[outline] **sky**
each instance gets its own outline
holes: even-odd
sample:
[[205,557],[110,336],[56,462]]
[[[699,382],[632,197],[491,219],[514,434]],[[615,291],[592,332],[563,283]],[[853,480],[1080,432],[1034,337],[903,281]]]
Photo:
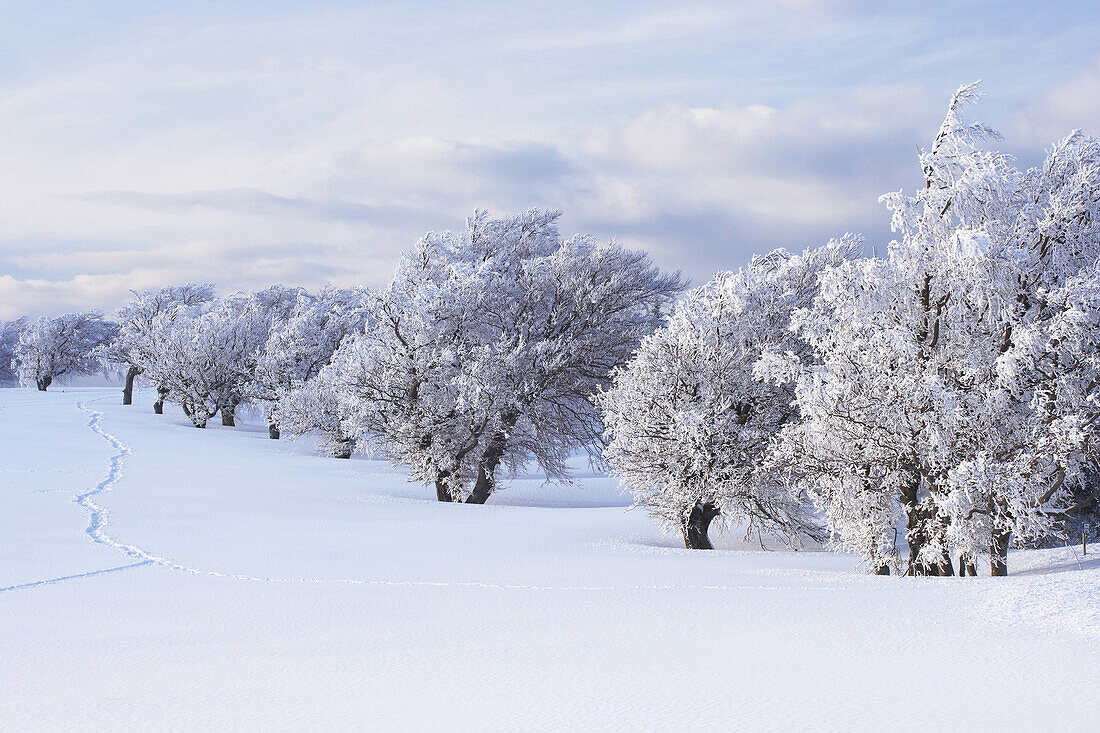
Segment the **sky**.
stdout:
[[945,2],[899,3],[793,0],[770,2],[243,2],[0,2],[0,319],[97,308],[110,313],[136,290],[189,281],[215,282],[223,293],[273,284],[385,286],[401,253],[427,231],[459,228],[477,208],[504,215],[534,206],[562,210],[562,234],[587,233],[649,251],[662,267],[682,270],[695,285],[777,247],[801,249],[852,231],[880,250],[892,237],[879,194],[918,185],[917,150],[931,140],[956,87],[981,78],[987,97],[970,114],[1003,132],[1002,150],[1033,166],[1049,145],[1078,127],[1100,136],[1100,6],[1092,2]]

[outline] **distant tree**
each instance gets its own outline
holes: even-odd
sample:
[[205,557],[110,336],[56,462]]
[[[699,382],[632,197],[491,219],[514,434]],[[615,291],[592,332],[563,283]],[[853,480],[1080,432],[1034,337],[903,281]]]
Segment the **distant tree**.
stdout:
[[156,381],[166,399],[180,404],[184,412],[196,427],[205,428],[209,419],[231,401],[247,367],[244,360],[253,344],[250,340],[250,326],[239,311],[234,319],[225,317],[226,307],[220,303],[208,311],[188,316],[177,312],[164,312],[154,318],[153,325],[155,360],[145,366],[146,373]]
[[209,418],[221,412],[223,425],[235,425],[235,411],[247,396],[249,385],[254,376],[259,355],[274,323],[289,319],[303,290],[281,286],[274,286],[254,293],[238,293],[214,302],[210,308],[192,317],[172,311],[160,313],[153,320],[155,361],[146,368],[152,378],[165,389],[169,399],[178,402],[196,427],[205,428]]
[[26,384],[35,383],[40,391],[46,391],[53,381],[63,376],[72,376],[94,373],[100,366],[97,356],[98,348],[113,339],[117,331],[117,324],[104,320],[100,312],[93,311],[86,313],[70,313],[55,317],[44,316],[22,329],[15,350],[15,364],[21,381]]
[[127,370],[123,394],[123,405],[131,405],[135,380],[156,357],[153,327],[154,320],[160,314],[181,309],[196,309],[214,300],[214,285],[189,283],[181,286],[167,286],[153,290],[131,291],[135,298],[116,313],[119,329],[118,336],[101,350],[101,358],[106,362],[120,365]]
[[808,499],[792,493],[764,464],[779,429],[797,418],[792,385],[764,359],[773,352],[785,358],[808,356],[809,346],[789,329],[792,311],[808,306],[817,293],[819,273],[856,255],[859,239],[846,238],[796,256],[782,249],[754,259],[744,271],[722,274],[679,301],[667,324],[645,339],[629,363],[617,372],[613,386],[597,397],[607,423],[608,443],[603,455],[636,501],[669,528],[681,531],[687,548],[711,549],[707,528],[715,518],[745,525],[746,532],[768,532],[793,541],[801,535],[821,536],[807,508]]
[[[266,407],[270,437],[278,439],[280,432],[279,405],[283,398],[312,380],[330,360],[337,347],[346,336],[362,332],[367,319],[370,291],[363,289],[340,289],[326,288],[315,297],[299,294],[294,312],[288,319],[275,321],[258,359],[254,376],[249,384],[248,398]],[[295,419],[296,426],[304,424]]]
[[498,220],[478,212],[463,232],[430,234],[403,257],[391,284],[376,297],[365,334],[345,341],[333,358],[334,379],[345,407],[346,433],[374,436],[392,459],[410,465],[412,478],[435,487],[438,500],[484,503],[496,487],[501,466],[514,470],[532,458],[549,476],[566,477],[566,458],[577,449],[592,449],[600,439],[603,424],[589,398],[609,383],[611,370],[627,360],[640,339],[660,323],[665,308],[683,287],[679,276],[660,273],[645,255],[581,236],[562,242],[555,225],[559,212],[532,211]]
[[26,318],[20,318],[13,321],[0,323],[0,387],[18,384],[19,378],[14,362],[20,333],[26,326]]
[[299,383],[281,397],[273,409],[273,421],[284,427],[289,434],[295,437],[314,433],[318,434],[317,448],[324,453],[336,458],[349,459],[357,447],[358,440],[350,431],[345,420],[347,408],[341,399],[339,383],[335,380],[335,371],[330,367],[326,367],[307,381]]

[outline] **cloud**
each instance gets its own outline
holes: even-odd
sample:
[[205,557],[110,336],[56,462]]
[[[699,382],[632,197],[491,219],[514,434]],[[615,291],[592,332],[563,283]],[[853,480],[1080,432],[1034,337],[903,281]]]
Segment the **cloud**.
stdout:
[[226,190],[187,192],[174,194],[119,191],[91,192],[74,197],[80,200],[173,215],[191,215],[205,211],[230,212],[253,217],[291,217],[322,222],[338,221],[351,223],[374,222],[384,219],[392,222],[412,220],[421,212],[414,209],[386,208],[351,201],[318,199],[305,196],[282,196],[257,189],[230,189]]
[[1071,129],[1098,120],[1100,66],[1092,62],[1099,23],[1070,5],[1052,4],[1040,13],[1024,3],[922,6],[920,11],[858,0],[786,0],[772,3],[650,2],[640,5],[594,0],[563,14],[555,4],[280,3],[276,6],[224,3],[197,10],[163,6],[48,9],[32,3],[10,9],[0,36],[0,317],[122,303],[129,289],[191,279],[214,280],[225,290],[285,282],[383,285],[402,250],[428,230],[458,227],[476,207],[500,213],[536,206],[564,209],[563,232],[582,231],[650,250],[663,266],[682,268],[697,282],[775,246],[802,247],[848,230],[863,231],[872,245],[890,237],[878,194],[918,184],[914,150],[932,136],[949,94],[959,83],[985,76],[990,98],[975,114],[1006,129],[1005,149],[1026,158]]
[[[532,143],[506,144],[450,141],[417,136],[312,156],[312,176],[271,182],[292,193],[279,193],[255,187],[171,192],[108,190],[30,197],[19,213],[8,199],[13,215],[0,229],[0,265],[9,271],[1,291],[0,318],[12,318],[16,313],[59,312],[96,295],[85,304],[111,309],[126,301],[128,289],[196,279],[216,281],[223,290],[262,287],[275,281],[318,287],[325,283],[382,285],[388,280],[399,253],[428,229],[455,228],[479,206],[500,212],[561,201],[575,170],[555,146]],[[292,161],[271,167],[297,168]]]
[[591,228],[618,233],[623,239],[655,250],[667,264],[681,266],[698,281],[718,270],[736,268],[754,253],[782,246],[799,249],[851,230],[864,231],[872,240],[888,238],[888,217],[877,201],[878,194],[917,182],[915,147],[929,139],[942,111],[943,100],[925,90],[911,86],[859,89],[847,94],[818,97],[780,108],[759,105],[692,108],[672,105],[649,111],[622,126],[597,132],[585,142],[586,169],[593,175],[588,195],[576,198],[579,214]]
[[354,197],[360,200],[374,201],[384,197],[390,200],[420,201],[428,199],[448,210],[458,207],[468,210],[487,197],[511,206],[516,202],[558,195],[575,173],[573,165],[557,146],[541,143],[516,143],[456,142],[429,136],[400,138],[378,145],[365,146],[335,155],[331,177],[312,186],[329,194]]
[[1088,134],[1100,137],[1100,56],[1090,67],[1066,81],[1056,85],[1038,95],[1012,122],[1010,129],[1013,136],[1030,145],[1048,147],[1051,143],[1064,137],[1075,129],[1082,129]]
[[[533,206],[564,209],[563,231],[583,231],[650,251],[664,267],[680,269],[698,283],[720,270],[735,269],[756,253],[783,246],[797,250],[851,230],[866,233],[870,247],[889,241],[888,214],[876,200],[881,193],[919,184],[915,148],[928,142],[941,117],[947,97],[910,84],[814,96],[780,108],[758,104],[709,107],[662,105],[617,124],[599,125],[578,136],[576,143],[458,141],[414,135],[342,149],[313,151],[309,167],[296,163],[301,151],[267,166],[309,175],[274,180],[283,193],[256,187],[171,192],[107,190],[65,195],[70,217],[56,224],[60,236],[20,244],[17,236],[0,241],[0,260],[24,275],[3,285],[8,301],[56,311],[80,300],[60,293],[99,294],[98,306],[112,307],[124,301],[127,288],[188,279],[214,280],[227,289],[261,287],[274,280],[317,288],[321,283],[383,285],[399,254],[427,230],[458,227],[476,207],[503,214]],[[95,235],[92,243],[68,235],[81,228]],[[70,277],[48,286],[43,279],[50,273]]]

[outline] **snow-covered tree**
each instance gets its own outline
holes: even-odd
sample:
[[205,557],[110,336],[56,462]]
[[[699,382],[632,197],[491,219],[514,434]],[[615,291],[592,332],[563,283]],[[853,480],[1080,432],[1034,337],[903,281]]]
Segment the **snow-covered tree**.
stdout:
[[332,368],[327,366],[309,380],[298,383],[281,397],[274,408],[273,420],[283,427],[292,437],[315,433],[319,435],[316,447],[323,453],[338,458],[349,459],[359,443],[345,425],[346,407],[341,398],[340,385]]
[[785,359],[806,358],[810,347],[788,328],[792,311],[808,306],[817,291],[819,273],[854,256],[860,244],[857,238],[846,238],[796,256],[782,249],[754,259],[748,267],[736,273],[723,273],[679,301],[667,324],[645,339],[631,361],[617,373],[613,387],[598,396],[607,426],[606,460],[633,495],[636,504],[644,507],[670,529],[682,531],[687,548],[711,548],[707,531],[712,520],[720,517],[730,524],[744,524],[747,533],[762,531],[792,540],[803,534],[820,535],[807,509],[807,499],[791,491],[763,465],[771,444],[781,427],[797,417],[791,385],[762,358],[779,353]]
[[100,366],[97,356],[98,348],[113,339],[118,325],[104,319],[98,311],[84,313],[70,313],[55,317],[44,316],[20,330],[19,341],[15,348],[15,365],[21,381],[25,384],[35,383],[40,391],[46,391],[53,381],[60,377],[94,373]]
[[322,368],[329,363],[333,354],[345,336],[362,332],[366,323],[370,292],[361,288],[345,289],[326,288],[315,297],[299,294],[294,313],[286,320],[276,321],[259,357],[255,373],[248,390],[249,398],[264,405],[268,416],[269,433],[272,438],[279,438],[278,405],[284,397],[318,375]]
[[941,504],[949,519],[947,536],[959,551],[969,556],[990,554],[993,575],[1007,574],[1007,550],[1010,541],[1026,544],[1042,541],[1075,512],[1092,507],[1098,499],[1094,473],[1100,454],[1100,270],[1095,264],[1053,288],[1040,291],[1041,312],[1026,321],[1016,323],[1005,352],[997,364],[998,382],[993,393],[994,407],[1000,411],[1001,423],[982,426],[998,439],[979,443],[973,455],[953,468]]
[[641,338],[658,325],[665,307],[683,287],[679,276],[658,272],[646,255],[580,236],[563,242],[555,225],[559,213],[534,209],[516,216],[492,220],[483,211],[468,221],[466,231],[429,234],[403,257],[392,282],[374,301],[368,330],[360,337],[346,340],[332,359],[349,435],[373,435],[392,459],[410,465],[412,479],[434,486],[439,500],[482,503],[494,492],[500,467],[515,469],[532,458],[552,477],[566,477],[566,458],[577,449],[593,447],[603,427],[589,396],[608,383],[611,370],[626,361]]
[[1065,477],[1079,462],[1057,431],[1060,424],[1075,424],[1080,416],[1044,414],[1045,394],[1060,372],[1034,355],[1052,316],[1048,292],[1097,259],[1097,145],[1077,133],[1056,145],[1042,168],[1021,173],[1005,156],[982,149],[982,143],[1000,136],[985,126],[964,122],[961,109],[979,97],[975,85],[958,90],[932,147],[920,155],[926,186],[912,195],[884,195],[900,239],[891,243],[886,256],[842,265],[823,275],[820,297],[793,320],[821,363],[805,366],[796,387],[802,421],[786,428],[780,457],[817,496],[839,545],[866,554],[876,569],[902,565],[893,536],[899,515],[904,514],[909,555],[904,567],[913,574],[953,574],[951,551],[957,549],[961,569],[973,574],[976,554],[990,554],[993,574],[1006,574],[1009,541],[1049,531],[1054,518],[1067,508]]
[[126,369],[126,378],[123,393],[123,405],[131,405],[135,378],[144,372],[145,366],[155,361],[153,325],[154,319],[162,313],[182,309],[195,309],[214,300],[214,287],[210,284],[188,283],[180,286],[167,286],[153,290],[131,291],[135,299],[117,311],[116,318],[119,324],[119,331],[116,339],[102,350],[101,358],[105,361],[120,365]]
[[14,362],[20,333],[26,325],[26,318],[21,318],[13,321],[0,323],[0,387],[18,384],[19,378]]
[[145,368],[151,378],[163,387],[169,399],[180,404],[196,427],[205,427],[209,418],[221,412],[223,425],[233,426],[235,422],[234,412],[247,396],[249,385],[254,376],[259,355],[274,323],[287,321],[294,311],[302,290],[278,285],[253,293],[238,293],[214,302],[209,308],[198,314],[170,311],[159,314],[153,320],[155,361]]
[[1065,465],[1064,481],[1070,487],[1071,503],[1064,515],[1065,522],[1091,521],[1093,528],[1100,513],[1100,352],[1100,264],[1095,264],[1047,293],[1045,304],[1051,314],[1049,318],[1035,323],[1016,337],[1016,353],[1033,364],[1034,371],[1043,377],[1035,398],[1036,410],[1032,426],[1035,431],[1034,452],[1056,457]]

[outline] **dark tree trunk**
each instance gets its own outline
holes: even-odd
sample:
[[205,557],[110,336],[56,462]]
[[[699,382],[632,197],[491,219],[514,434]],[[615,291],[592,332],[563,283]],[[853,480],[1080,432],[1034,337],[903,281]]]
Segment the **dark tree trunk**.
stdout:
[[877,567],[875,571],[875,575],[886,576],[890,575],[890,566],[887,564],[882,564]]
[[483,455],[479,466],[477,479],[473,490],[467,499],[465,503],[478,504],[484,504],[495,489],[495,471],[503,454],[505,441],[502,435],[498,441],[496,435]]
[[445,482],[446,476],[442,476],[436,479],[435,484],[437,500],[441,502],[453,502],[454,498],[449,488],[447,487]]
[[945,549],[944,549],[937,568],[937,575],[947,577],[954,576],[954,567],[949,552]]
[[483,459],[482,465],[479,465],[478,476],[473,490],[466,500],[466,503],[475,504],[485,504],[487,500],[495,488],[495,480],[494,476],[495,470],[499,462],[499,456],[494,460],[487,462]]
[[197,410],[192,406],[185,402],[181,405],[185,414],[192,422],[195,427],[201,429],[205,429],[207,425],[208,415],[203,411]]
[[337,439],[334,451],[334,456],[339,459],[350,459],[355,447],[355,438],[340,438]]
[[37,389],[44,392],[48,389],[52,382],[52,376],[45,376],[36,379]]
[[949,577],[954,575],[954,568],[950,558],[945,551],[943,557],[937,561],[927,564],[919,564],[913,569],[912,575],[920,575],[934,577]]
[[906,515],[907,527],[906,538],[909,548],[909,554],[907,575],[914,575],[925,574],[923,566],[918,562],[918,557],[926,539],[923,524],[923,513],[917,500],[919,488],[919,477],[904,485],[901,491],[901,499]]
[[712,503],[706,502],[699,502],[693,507],[689,516],[682,528],[686,549],[714,549],[709,539],[708,533],[710,524],[720,513]]
[[269,429],[269,438],[273,440],[278,440],[281,436],[280,431],[277,425],[274,421],[269,419],[268,427]]
[[920,555],[925,546],[932,538],[929,534],[936,531],[935,507],[929,500],[919,501],[920,477],[916,477],[902,488],[901,499],[905,509],[907,521],[907,529],[906,538],[910,549],[906,576],[953,576],[954,570],[949,553],[945,549],[938,559],[931,562],[921,561]]
[[977,575],[974,559],[970,554],[962,553],[959,558],[959,566],[958,575],[961,577]]
[[158,388],[158,397],[153,406],[155,414],[163,414],[163,408],[165,399],[169,391],[166,387],[162,386]]
[[473,490],[465,503],[478,504],[484,504],[495,489],[495,473],[502,459],[507,446],[507,432],[515,425],[519,415],[507,414],[502,417],[502,429],[493,435],[486,448],[479,463],[477,479]]
[[991,575],[995,577],[1002,577],[1008,575],[1008,571],[1007,558],[1010,539],[1010,532],[994,529],[992,536],[991,549]]
[[132,405],[133,392],[135,380],[141,370],[135,366],[129,366],[127,373],[123,393],[123,405]]
[[224,407],[220,410],[222,426],[235,427],[235,420],[234,409],[230,407]]

